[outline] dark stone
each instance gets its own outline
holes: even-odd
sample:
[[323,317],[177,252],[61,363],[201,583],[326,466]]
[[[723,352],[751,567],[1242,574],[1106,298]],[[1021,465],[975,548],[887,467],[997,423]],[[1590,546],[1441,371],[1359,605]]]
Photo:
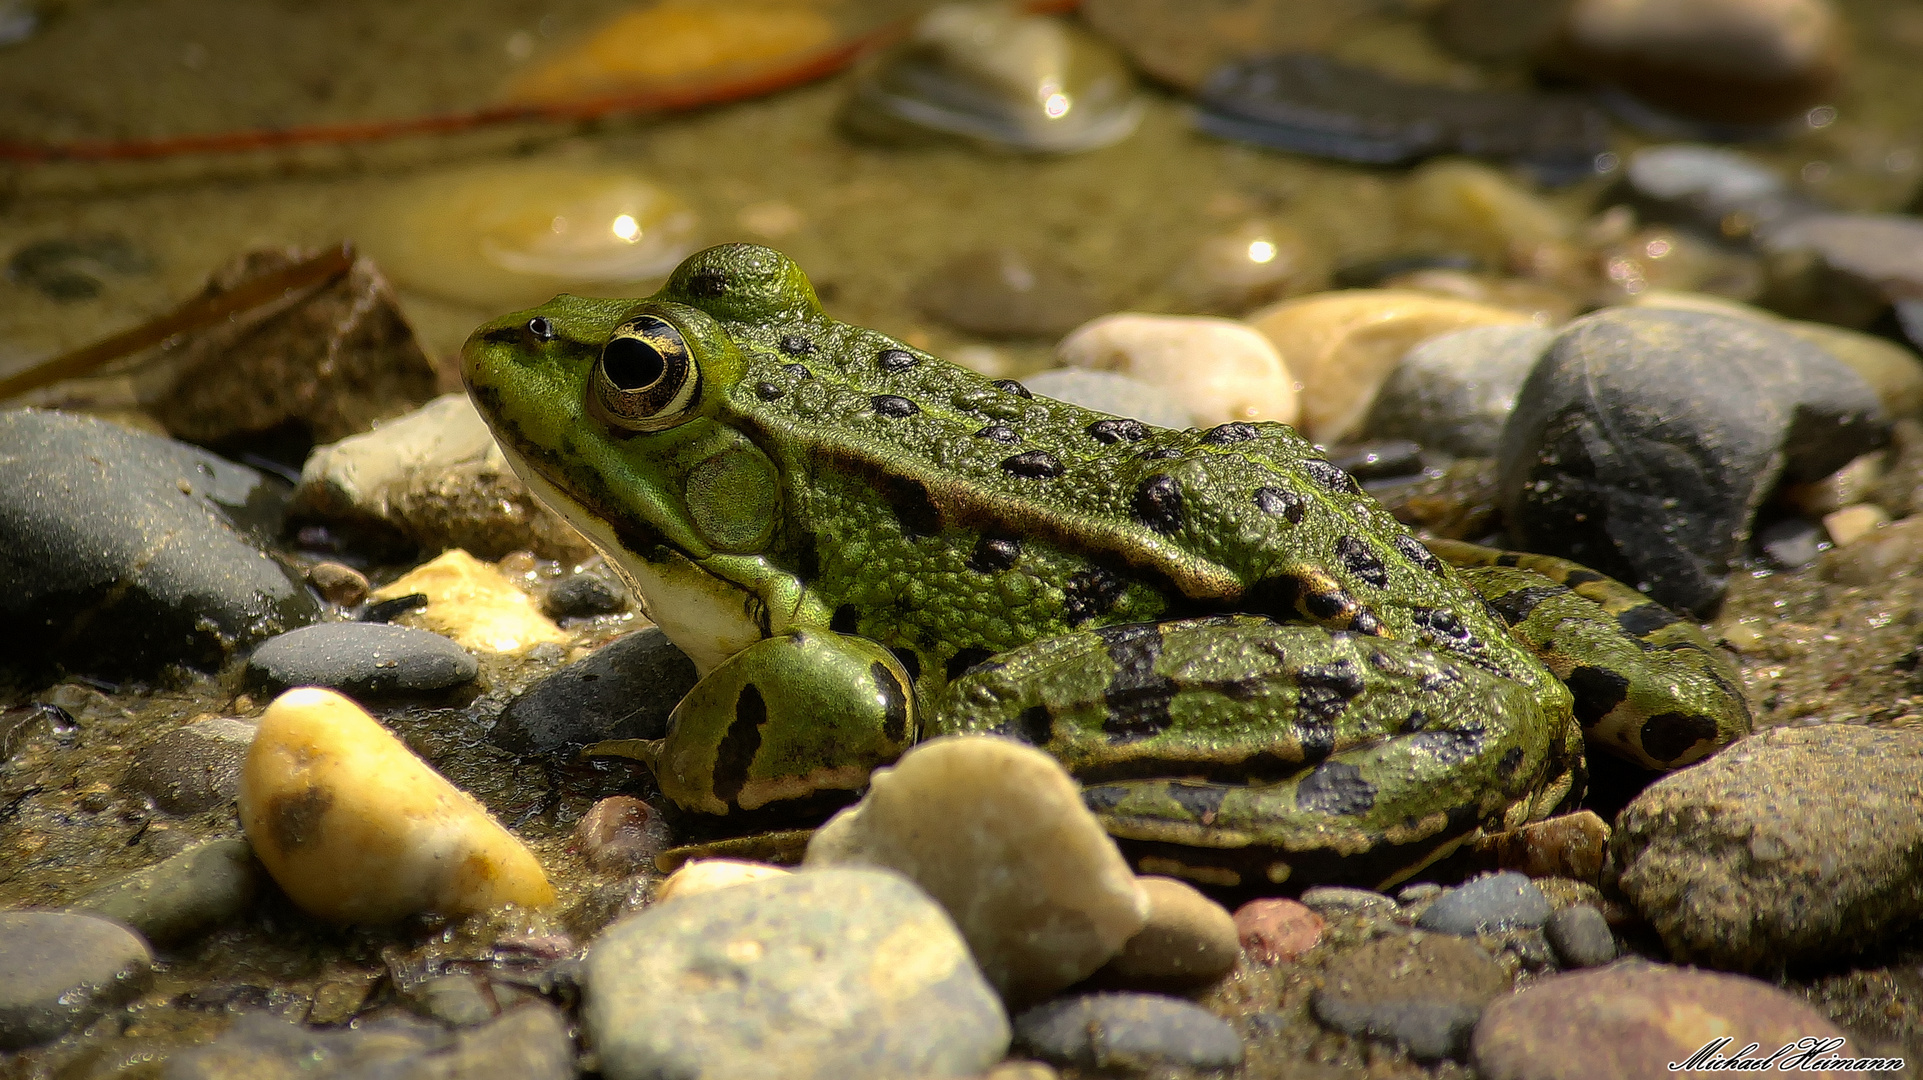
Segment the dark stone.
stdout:
[[140,937],[119,924],[89,915],[46,911],[0,912],[0,1051],[18,1050],[56,1039],[72,1027],[98,1016],[105,1006],[125,1000],[140,989],[151,969],[152,955]]
[[226,718],[217,718],[172,728],[136,750],[122,785],[129,790],[149,796],[161,810],[180,815],[199,814],[236,798],[241,766],[257,725]]
[[169,661],[214,671],[232,651],[319,617],[320,606],[299,577],[260,550],[280,526],[282,491],[255,471],[184,444],[90,418],[45,410],[0,411],[0,652],[7,666],[26,668],[53,663],[105,677],[145,676]]
[[599,573],[585,571],[560,579],[548,589],[544,598],[544,611],[554,618],[586,617],[617,612],[625,607],[627,600],[626,592],[620,584]]
[[[1517,392],[1555,336],[1552,332],[1532,325],[1497,325],[1468,328],[1428,339],[1409,349],[1378,393],[1363,428],[1372,438],[1403,438],[1461,457],[1494,456]],[[1359,479],[1377,479],[1352,469]]]
[[275,691],[295,686],[322,686],[353,696],[370,697],[435,692],[470,682],[479,671],[475,659],[449,638],[421,629],[366,622],[323,623],[284,634],[261,645],[247,663],[248,682]]
[[1501,441],[1500,484],[1508,527],[1517,547],[1566,557],[1643,589],[1660,604],[1703,615],[1719,605],[1733,561],[1746,545],[1753,513],[1779,482],[1819,479],[1884,441],[1887,427],[1875,392],[1855,372],[1816,346],[1759,321],[1688,310],[1607,309],[1567,325],[1524,384]]
[[1190,1001],[1148,993],[1099,993],[1053,1000],[1031,1008],[1015,1019],[1016,1046],[1053,1063],[1099,1070],[1149,1070],[1166,1068],[1225,1069],[1241,1064],[1244,1054],[1241,1038],[1232,1025]]
[[1599,967],[1614,960],[1617,954],[1617,943],[1605,917],[1600,910],[1590,904],[1579,904],[1554,912],[1544,926],[1544,933],[1548,943],[1564,966],[1571,968]]
[[72,905],[76,909],[108,918],[136,929],[151,942],[162,945],[184,941],[235,919],[251,907],[265,875],[245,839],[228,838],[202,844],[134,872],[93,891]]
[[1473,936],[1482,933],[1542,927],[1551,914],[1547,898],[1526,875],[1513,871],[1504,871],[1479,877],[1446,892],[1425,910],[1415,924],[1422,929],[1463,936]]
[[541,680],[508,704],[488,737],[493,744],[514,753],[544,755],[573,750],[595,742],[614,739],[656,739],[665,736],[669,714],[698,679],[693,663],[656,626],[634,632]]

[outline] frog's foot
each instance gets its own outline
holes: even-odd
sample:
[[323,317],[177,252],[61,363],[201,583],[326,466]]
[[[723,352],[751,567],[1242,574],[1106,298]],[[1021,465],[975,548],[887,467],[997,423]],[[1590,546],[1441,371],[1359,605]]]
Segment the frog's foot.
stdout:
[[1401,880],[1484,828],[1509,827],[1546,816],[1577,785],[1582,765],[1581,740],[1561,692],[1547,698],[1478,666],[1408,643],[1239,616],[1110,627],[1051,638],[1000,655],[957,679],[930,720],[931,733],[992,732],[1021,739],[1052,752],[1086,784],[1084,799],[1111,833],[1139,848],[1143,872],[1175,873],[1220,886],[1338,880],[1373,885]]
[[1574,693],[1576,715],[1591,745],[1651,769],[1668,770],[1697,761],[1752,731],[1751,713],[1734,669],[1694,623],[1675,615],[1629,586],[1565,559],[1512,552],[1441,540],[1429,543],[1510,625],[1513,634],[1536,653]]
[[668,736],[656,743],[633,746],[600,745],[590,750],[638,756],[649,763],[664,794],[683,808],[715,814],[757,810],[783,803],[814,804],[825,795],[856,792],[866,785],[872,768],[896,759],[914,740],[918,726],[911,680],[893,655],[873,641],[823,630],[806,630],[763,639],[722,662],[691,690],[671,714]]

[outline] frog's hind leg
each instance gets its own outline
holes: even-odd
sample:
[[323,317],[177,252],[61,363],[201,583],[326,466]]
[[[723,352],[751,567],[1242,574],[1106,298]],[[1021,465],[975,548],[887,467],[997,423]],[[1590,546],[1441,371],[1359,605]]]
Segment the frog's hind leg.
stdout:
[[1430,541],[1429,546],[1458,572],[1510,626],[1513,634],[1536,653],[1574,692],[1576,716],[1590,744],[1650,769],[1669,770],[1697,761],[1752,730],[1751,714],[1735,669],[1695,624],[1672,613],[1629,586],[1573,562],[1550,556],[1511,552],[1451,541]]

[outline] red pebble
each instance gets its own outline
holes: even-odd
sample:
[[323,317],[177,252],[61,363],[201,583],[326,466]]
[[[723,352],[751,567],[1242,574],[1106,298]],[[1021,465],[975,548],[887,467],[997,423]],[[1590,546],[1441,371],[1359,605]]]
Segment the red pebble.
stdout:
[[1266,965],[1294,959],[1312,948],[1319,940],[1325,924],[1321,916],[1297,901],[1288,899],[1257,899],[1244,904],[1234,912],[1233,918],[1242,947],[1252,960]]

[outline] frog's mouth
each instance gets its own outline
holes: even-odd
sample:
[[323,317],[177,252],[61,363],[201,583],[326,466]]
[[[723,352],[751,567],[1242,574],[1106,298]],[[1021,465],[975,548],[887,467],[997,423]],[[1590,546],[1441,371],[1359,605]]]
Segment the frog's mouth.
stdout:
[[761,599],[749,590],[707,571],[688,555],[652,533],[645,539],[622,536],[604,514],[597,514],[549,479],[537,463],[497,438],[502,455],[538,500],[562,517],[592,543],[625,580],[644,611],[693,662],[702,676],[733,654],[766,636],[764,625],[753,614],[763,607]]

